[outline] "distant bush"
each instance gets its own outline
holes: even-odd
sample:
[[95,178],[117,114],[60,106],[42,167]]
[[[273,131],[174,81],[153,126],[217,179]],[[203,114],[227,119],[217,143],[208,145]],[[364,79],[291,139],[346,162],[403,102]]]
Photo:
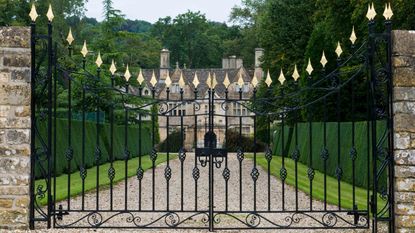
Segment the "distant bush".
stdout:
[[168,137],[169,145],[167,149],[167,145],[167,139],[166,139],[158,145],[158,150],[161,152],[168,152],[166,151],[177,153],[181,149],[182,145],[181,136],[181,132],[179,131],[174,131],[168,134],[170,135]]
[[225,148],[226,148],[228,152],[235,152],[241,147],[244,152],[254,152],[256,148],[257,153],[258,152],[264,152],[266,147],[265,143],[264,143],[258,139],[257,138],[256,147],[254,144],[254,138],[245,136],[244,135],[240,136],[239,132],[235,130],[228,130],[226,137],[225,144]]

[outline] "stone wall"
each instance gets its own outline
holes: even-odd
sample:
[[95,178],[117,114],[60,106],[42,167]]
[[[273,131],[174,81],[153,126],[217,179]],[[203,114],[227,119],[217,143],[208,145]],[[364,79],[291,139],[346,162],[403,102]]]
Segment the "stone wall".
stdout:
[[30,29],[21,27],[0,27],[0,229],[5,228],[9,229],[24,228],[28,228],[30,165],[30,101],[31,97],[30,86],[30,78],[31,74],[30,69]]
[[415,31],[393,31],[393,52],[394,92],[394,121],[395,127],[394,131],[395,139],[395,196],[396,224],[397,232],[415,232]]

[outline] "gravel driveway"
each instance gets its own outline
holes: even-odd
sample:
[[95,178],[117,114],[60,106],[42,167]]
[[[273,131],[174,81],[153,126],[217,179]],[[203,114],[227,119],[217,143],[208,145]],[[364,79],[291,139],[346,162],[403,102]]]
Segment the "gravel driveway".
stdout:
[[[198,166],[200,174],[198,185],[197,206],[200,213],[194,216],[195,202],[195,181],[191,175],[195,165],[194,154],[188,153],[183,166],[183,211],[193,211],[193,213],[180,213],[179,215],[166,215],[167,201],[167,183],[164,176],[167,163],[159,164],[155,170],[155,209],[165,212],[155,213],[151,211],[144,213],[134,213],[134,216],[126,213],[120,214],[106,221],[107,218],[113,214],[105,213],[98,215],[88,215],[88,213],[72,213],[64,217],[63,221],[58,221],[60,225],[70,224],[80,219],[75,226],[86,226],[90,223],[102,223],[101,227],[128,226],[132,227],[141,226],[153,222],[153,227],[160,227],[181,222],[179,226],[196,227],[208,227],[204,220],[207,216],[204,211],[208,211],[208,193],[209,189],[208,168]],[[242,211],[246,211],[245,214],[235,213],[233,217],[225,215],[217,215],[215,227],[222,228],[232,227],[249,229],[249,224],[265,227],[272,227],[274,223],[281,226],[302,227],[322,227],[322,221],[328,224],[336,222],[336,226],[348,226],[341,218],[352,221],[352,217],[344,213],[333,219],[331,215],[313,214],[314,219],[301,214],[274,213],[270,214],[263,213],[262,219],[248,213],[254,208],[254,184],[251,174],[253,166],[253,160],[245,159],[242,164]],[[240,191],[239,162],[235,154],[230,154],[228,160],[228,166],[230,173],[230,178],[228,182],[228,211],[240,211]],[[171,211],[181,210],[181,163],[178,158],[170,161],[171,177],[169,185],[169,207]],[[225,181],[222,174],[225,167],[223,163],[221,168],[215,168],[214,199],[215,211],[224,211],[226,202]],[[259,176],[257,181],[256,202],[257,211],[266,211],[268,207],[268,181],[267,172],[258,166]],[[142,181],[141,204],[141,210],[151,210],[153,205],[152,198],[152,170],[147,170]],[[270,182],[271,192],[271,211],[282,211],[282,186],[281,181],[271,176]],[[136,177],[128,179],[127,206],[129,210],[139,210],[139,183]],[[114,186],[114,210],[123,210],[125,206],[125,183],[121,182]],[[296,193],[293,187],[285,185],[285,211],[295,211],[295,201]],[[99,197],[100,210],[110,210],[109,189],[101,189]],[[96,209],[96,194],[94,190],[85,195],[85,209],[92,210]],[[299,210],[308,210],[310,201],[309,196],[299,190],[298,195]],[[342,230],[327,229],[323,230],[285,230],[282,232],[364,232],[368,230]],[[145,230],[145,232],[206,232],[206,230]],[[81,209],[81,197],[76,197],[71,200],[71,209]],[[313,200],[313,210],[323,210],[323,202]],[[327,210],[334,210],[338,207],[328,205]],[[118,232],[131,231],[138,231],[133,229],[127,230],[122,229]],[[66,232],[63,230],[50,230],[54,232]],[[67,206],[67,202],[62,202],[63,208]],[[271,232],[271,230],[262,230],[258,232]],[[98,229],[93,231],[106,231]],[[70,228],[70,232],[76,231]],[[111,232],[117,231],[112,228]]]

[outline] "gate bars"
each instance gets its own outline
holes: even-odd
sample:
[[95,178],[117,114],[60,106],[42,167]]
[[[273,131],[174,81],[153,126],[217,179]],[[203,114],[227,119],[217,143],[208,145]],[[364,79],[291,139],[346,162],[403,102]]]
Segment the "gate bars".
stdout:
[[[391,18],[393,14],[389,3],[385,10],[385,32],[377,33],[373,3],[368,10],[369,28],[368,41],[362,42],[360,47],[355,47],[356,36],[353,30],[351,38],[352,46],[347,58],[342,58],[343,50],[339,42],[336,52],[338,58],[335,70],[326,73],[325,67],[328,62],[323,52],[321,73],[315,71],[310,60],[307,69],[308,77],[304,86],[300,82],[296,65],[292,80],[287,80],[282,70],[279,77],[280,88],[271,88],[273,81],[269,72],[263,83],[261,77],[254,77],[249,85],[250,95],[243,93],[245,82],[241,77],[232,84],[228,77],[195,77],[192,84],[186,84],[181,76],[179,94],[170,92],[171,80],[169,76],[164,82],[158,81],[153,71],[151,80],[144,80],[141,70],[136,85],[131,85],[128,65],[123,75],[118,74],[113,60],[109,75],[101,69],[101,54],[97,55],[95,74],[87,70],[89,52],[85,41],[82,51],[82,66],[77,66],[76,57],[72,58],[72,32],[68,38],[69,46],[67,61],[58,61],[58,45],[53,45],[52,27],[53,13],[50,6],[46,36],[36,32],[37,15],[34,5],[31,12],[32,89],[31,179],[30,228],[34,229],[36,223],[46,222],[46,228],[141,228],[210,229],[318,229],[369,228],[371,218],[373,232],[378,232],[380,222],[386,222],[390,233],[394,230],[393,189],[394,185],[393,148]],[[58,202],[57,193],[73,194],[72,186],[73,170],[78,170],[82,188],[79,197]],[[237,130],[238,138],[236,153],[218,145],[218,134],[224,134],[224,141],[228,143],[230,126]],[[62,134],[58,121],[62,107],[66,109],[67,148],[57,148],[57,136]],[[253,151],[244,150],[243,132],[244,122],[253,121]],[[57,164],[66,159],[66,190],[57,190]],[[184,123],[189,117],[193,123],[194,155],[185,150],[186,133],[190,131]],[[367,181],[365,185],[367,202],[364,206],[357,198],[358,186],[356,177],[365,174]],[[351,208],[346,208],[342,202],[345,197],[343,182],[347,175],[351,176]],[[130,190],[129,171],[136,156],[135,173],[139,190]],[[100,170],[104,168],[103,161],[108,162],[107,172],[109,189],[100,188]],[[151,151],[144,152],[143,135],[149,120]],[[91,166],[96,171],[94,191],[87,191],[86,185]],[[180,150],[172,150],[172,128],[178,129],[180,134]],[[199,123],[204,118],[209,120],[205,128],[204,148],[198,145],[198,133],[203,130]],[[250,192],[244,185],[245,172],[252,178],[252,197],[244,193]],[[88,148],[87,130],[95,130],[94,149]],[[158,128],[165,131],[166,138],[164,150],[158,144]],[[287,202],[288,182],[294,187],[294,203]],[[63,86],[67,91],[67,99],[63,102],[58,97],[58,86]],[[80,132],[75,130],[74,112],[81,112]],[[357,138],[357,125],[365,123],[365,138]],[[247,109],[247,115],[231,113],[232,106]],[[344,121],[350,121],[351,138],[346,137]],[[337,183],[335,195],[329,186],[332,175]],[[95,114],[94,128],[87,118],[92,110]],[[109,202],[102,202],[99,194],[109,193]],[[184,176],[191,176],[195,184],[184,183]],[[259,151],[261,132],[265,146],[264,151]],[[315,200],[316,191],[323,192],[322,201]],[[165,185],[165,193],[157,192],[157,185]],[[107,130],[102,112],[109,114]],[[157,169],[164,169],[164,177],[157,177]],[[318,143],[316,132],[322,132],[322,142]],[[138,148],[131,148],[132,139],[138,141]],[[276,174],[280,177],[279,187],[272,177]],[[75,144],[74,137],[81,137],[81,146]],[[114,198],[120,195],[124,196],[121,205]],[[114,191],[116,186],[123,187],[123,194]],[[358,144],[366,143],[367,150],[360,150]],[[193,97],[185,97],[185,91],[193,91]],[[124,134],[120,137],[115,131],[121,127]],[[200,198],[207,189],[208,201]],[[170,188],[176,185],[181,192],[175,193]],[[323,183],[316,183],[317,176],[323,176]],[[224,119],[224,125],[217,124],[215,119]],[[121,150],[116,145],[118,140],[123,141]],[[90,203],[91,192],[95,194],[94,203]],[[343,151],[344,145],[350,145],[350,151]],[[301,188],[305,178],[308,190]],[[206,113],[201,109],[204,105],[209,106]],[[99,137],[104,134],[110,136],[104,140]],[[364,161],[364,166],[358,166],[357,161]],[[334,133],[329,127],[335,122]],[[174,177],[179,177],[181,181],[176,184]],[[230,192],[234,184],[237,193]],[[122,182],[116,177],[123,173]],[[165,126],[158,126],[158,122],[165,122]],[[121,160],[123,169],[117,170]],[[147,87],[149,95],[142,94]],[[145,160],[150,162],[151,166],[144,165]],[[138,200],[134,207],[130,201]],[[172,113],[182,110],[179,116]],[[305,197],[300,189],[310,195]],[[198,86],[202,81],[207,87]],[[322,167],[315,163],[322,160]],[[246,165],[253,166],[246,172]],[[351,163],[351,171],[345,170]],[[276,142],[278,133],[281,143]],[[248,201],[253,207],[246,208]],[[182,112],[190,106],[191,111]],[[345,66],[354,67],[346,71]],[[217,94],[224,89],[224,95]],[[239,204],[232,205],[233,199]],[[88,156],[94,159],[89,163]],[[177,156],[179,164],[174,163]]]

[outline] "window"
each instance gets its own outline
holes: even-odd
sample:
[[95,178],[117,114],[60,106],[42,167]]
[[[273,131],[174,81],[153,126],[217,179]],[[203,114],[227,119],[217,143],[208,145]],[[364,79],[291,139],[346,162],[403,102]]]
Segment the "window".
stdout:
[[144,93],[145,96],[149,96],[149,90],[145,90]]
[[249,91],[249,86],[250,86],[249,82],[245,82],[245,83],[242,89],[244,93],[248,93]]
[[171,87],[171,92],[174,93],[179,93],[180,91],[180,87],[178,83],[174,83]]

